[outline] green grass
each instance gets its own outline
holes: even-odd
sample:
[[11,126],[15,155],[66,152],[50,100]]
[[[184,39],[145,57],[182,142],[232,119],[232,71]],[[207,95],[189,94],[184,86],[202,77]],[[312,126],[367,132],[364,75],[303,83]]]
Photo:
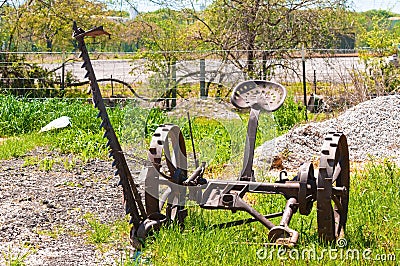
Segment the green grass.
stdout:
[[3,251],[3,255],[5,266],[23,266],[27,265],[25,262],[25,261],[30,254],[31,256],[31,249],[27,250],[28,251],[22,250],[16,253],[11,251],[11,249],[9,249],[7,253]]
[[110,226],[106,224],[102,223],[97,219],[92,216],[94,215],[85,215],[85,218],[91,229],[88,233],[88,241],[91,243],[98,244],[105,243],[109,242],[112,234]]
[[[290,256],[296,257],[296,253],[313,249],[318,256],[327,250],[337,249],[338,256],[349,251],[370,252],[370,258],[381,254],[395,254],[398,262],[400,258],[400,223],[398,201],[400,197],[400,169],[389,162],[368,164],[364,171],[353,171],[351,183],[351,196],[346,238],[348,245],[342,249],[322,243],[318,240],[315,206],[310,216],[295,215],[290,226],[300,233],[299,245],[294,249],[278,252],[278,248],[264,245],[268,240],[268,231],[259,223],[224,229],[212,229],[209,225],[249,217],[247,214],[240,212],[233,214],[227,211],[211,211],[192,206],[188,207],[189,215],[185,221],[185,231],[180,231],[178,226],[164,227],[146,240],[146,245],[143,251],[141,263],[155,265],[267,265],[276,264],[299,265],[317,264],[336,265],[354,265],[379,264],[379,261],[344,259],[331,260],[327,254],[319,260],[308,259],[292,260]],[[95,118],[97,112],[91,104],[72,100],[58,100],[34,101],[7,96],[0,96],[0,136],[8,138],[0,147],[0,159],[23,156],[37,146],[44,146],[51,150],[56,150],[62,153],[74,153],[82,162],[93,158],[106,158],[107,152],[99,125],[100,121]],[[209,178],[225,172],[228,164],[235,164],[239,167],[242,158],[248,115],[244,114],[241,121],[225,121],[206,118],[193,118],[192,125],[196,148],[199,154],[200,160],[207,160],[209,167],[205,177]],[[140,156],[145,156],[152,133],[160,123],[173,122],[180,126],[185,137],[186,145],[190,157],[191,149],[188,124],[186,118],[172,119],[159,109],[144,109],[135,105],[122,108],[108,108],[113,125],[123,144],[127,146],[140,147]],[[118,223],[102,223],[94,216],[86,216],[88,224],[88,242],[102,246],[106,245],[117,246],[119,250],[129,240],[129,225],[125,220]],[[257,145],[286,131],[293,125],[302,121],[301,110],[292,102],[288,101],[281,113],[275,113],[275,119],[270,115],[261,116]],[[257,210],[263,213],[269,213],[281,211],[285,203],[284,197],[267,195],[250,195],[249,199],[254,203]],[[26,156],[25,166],[36,165],[46,171],[51,170],[54,163],[63,163],[66,169],[72,169],[76,163],[76,159],[69,161],[55,161],[50,159]],[[63,115],[71,116],[72,123],[71,127],[41,134],[37,133],[40,128],[52,120]],[[9,261],[20,260],[9,257]],[[123,265],[130,265],[129,259]],[[389,261],[388,264],[397,264]]]
[[[51,150],[57,150],[62,153],[70,153],[79,155],[78,158],[85,162],[93,158],[107,158],[106,140],[102,138],[103,132],[99,128],[100,120],[96,118],[97,110],[90,104],[77,100],[59,100],[51,99],[41,101],[0,95],[0,136],[7,138],[0,147],[0,159],[6,159],[23,156],[29,151],[39,146],[43,146],[47,147]],[[37,133],[42,127],[51,121],[65,115],[71,118],[71,126],[66,128],[42,133]],[[109,114],[112,122],[117,131],[122,128],[124,116],[122,108],[109,108]],[[51,169],[50,165],[44,165],[44,169]]]
[[96,245],[99,249],[104,250],[110,249],[111,247],[116,246],[120,248],[129,245],[129,239],[130,225],[128,221],[128,216],[122,219],[119,219],[112,222],[103,222],[93,213],[86,213],[83,217],[86,222],[88,226],[86,232],[86,239],[87,243]]
[[274,118],[277,124],[278,129],[281,134],[286,132],[294,126],[299,123],[305,121],[305,106],[301,103],[296,103],[293,96],[289,95],[286,99],[282,107],[274,112]]
[[43,139],[39,135],[34,133],[35,134],[30,134],[22,135],[18,137],[12,137],[5,140],[4,143],[0,145],[0,159],[9,159],[13,157],[19,157],[24,155],[29,151],[35,148],[35,147],[43,144],[47,141]]
[[[292,249],[280,250],[274,246],[264,246],[268,241],[268,230],[258,223],[223,229],[212,229],[209,225],[242,218],[249,215],[240,212],[236,214],[226,211],[214,211],[204,210],[194,206],[189,207],[189,214],[185,221],[185,229],[183,233],[176,224],[163,228],[152,237],[148,238],[142,256],[150,261],[152,265],[275,265],[279,264],[290,265],[352,265],[381,264],[376,258],[386,258],[386,265],[396,265],[400,259],[400,220],[398,202],[400,195],[400,169],[387,161],[381,164],[377,163],[368,164],[365,171],[356,171],[352,174],[349,213],[346,236],[347,244],[343,249],[334,244],[324,244],[318,238],[315,207],[309,216],[294,215],[290,226],[300,233],[299,245]],[[281,196],[253,195],[256,205],[256,209],[265,213],[280,211],[284,206],[285,201]],[[396,256],[397,261],[390,261],[392,255]],[[274,218],[275,223],[280,222]],[[314,250],[316,255],[312,258]]]
[[[83,163],[93,158],[107,158],[106,140],[102,139],[103,131],[99,129],[100,120],[96,119],[97,111],[92,105],[80,100],[67,99],[69,100],[51,99],[41,101],[5,95],[0,95],[0,137],[8,138],[0,147],[0,159],[6,159],[23,156],[29,151],[38,146],[44,146],[65,154],[76,154]],[[192,120],[193,132],[196,148],[199,153],[200,160],[204,160],[217,171],[221,170],[226,164],[236,164],[243,153],[248,114],[244,114],[241,121],[218,120],[207,118],[196,118]],[[187,118],[172,118],[158,108],[143,108],[134,103],[123,107],[107,108],[113,126],[124,147],[131,148],[142,158],[147,158],[146,151],[152,135],[158,126],[163,123],[174,123],[180,126],[185,137],[188,153],[192,152]],[[297,105],[290,98],[283,108],[281,113],[275,113],[275,117],[264,113],[260,118],[257,140],[257,145],[271,139],[301,121],[301,115]],[[41,127],[60,116],[70,116],[72,126],[66,128],[43,133],[38,133]],[[51,170],[52,162],[42,162],[44,170]],[[67,163],[66,168],[72,168]]]
[[36,229],[36,233],[39,235],[42,235],[51,237],[53,239],[58,239],[60,235],[65,234],[66,229],[63,226],[59,225],[58,226],[54,226],[51,230],[46,230]]

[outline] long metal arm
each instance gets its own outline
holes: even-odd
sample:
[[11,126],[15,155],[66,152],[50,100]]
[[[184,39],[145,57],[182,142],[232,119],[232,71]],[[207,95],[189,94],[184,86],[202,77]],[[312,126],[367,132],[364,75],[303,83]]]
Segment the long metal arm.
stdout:
[[130,172],[124,155],[121,147],[111,123],[103,101],[103,100],[90,59],[84,40],[84,36],[97,36],[106,34],[110,35],[104,31],[102,27],[98,27],[87,31],[85,31],[77,27],[76,23],[74,21],[73,30],[73,37],[77,40],[79,48],[81,52],[80,56],[84,62],[81,68],[85,68],[87,72],[85,78],[89,78],[94,106],[99,110],[98,118],[102,120],[100,127],[103,127],[105,131],[104,137],[108,139],[107,147],[108,145],[110,148],[110,157],[112,156],[114,160],[113,164],[118,170],[114,173],[120,176],[120,184],[122,185],[126,209],[126,213],[131,215],[132,222],[135,228],[138,228],[140,224],[146,217],[146,213],[139,192]]

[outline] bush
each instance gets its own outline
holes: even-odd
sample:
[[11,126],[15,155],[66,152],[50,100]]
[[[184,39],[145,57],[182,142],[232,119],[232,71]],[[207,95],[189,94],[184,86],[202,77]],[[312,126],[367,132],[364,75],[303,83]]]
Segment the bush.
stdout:
[[305,106],[303,106],[303,104],[295,102],[293,96],[288,96],[290,97],[287,97],[282,107],[276,111],[274,113],[274,119],[278,126],[278,129],[279,133],[283,133],[289,130],[294,126],[299,123],[305,121]]
[[58,97],[63,95],[64,91],[54,86],[58,83],[55,72],[47,70],[36,64],[26,63],[23,55],[22,57],[12,54],[2,54],[0,57],[3,62],[5,62],[0,69],[0,76],[4,77],[0,81],[0,88],[7,90],[14,95],[29,97],[34,97],[38,98],[43,97]]

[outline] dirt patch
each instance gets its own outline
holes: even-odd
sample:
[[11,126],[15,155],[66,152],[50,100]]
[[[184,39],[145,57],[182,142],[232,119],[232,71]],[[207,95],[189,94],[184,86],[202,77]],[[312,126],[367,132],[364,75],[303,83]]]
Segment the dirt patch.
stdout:
[[[0,264],[3,265],[8,260],[26,255],[25,261],[26,265],[113,265],[125,258],[128,247],[111,248],[105,251],[101,251],[87,241],[88,224],[84,217],[85,214],[90,213],[99,218],[101,222],[108,223],[125,218],[125,213],[122,200],[122,189],[118,184],[119,178],[113,176],[113,170],[109,161],[95,160],[85,164],[77,162],[75,167],[66,170],[63,164],[54,164],[49,172],[41,170],[40,164],[27,165],[28,158],[39,158],[49,156],[48,152],[44,150],[37,150],[22,158],[0,161],[0,255]],[[52,153],[50,158],[59,158],[58,162],[71,158]]]

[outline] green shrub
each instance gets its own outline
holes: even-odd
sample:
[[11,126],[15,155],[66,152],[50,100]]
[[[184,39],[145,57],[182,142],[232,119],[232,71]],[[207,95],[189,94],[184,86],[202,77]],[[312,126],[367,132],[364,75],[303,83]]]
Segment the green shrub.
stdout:
[[163,124],[166,119],[166,116],[164,112],[159,108],[154,108],[150,110],[147,117],[145,127],[145,131],[146,137],[152,136],[152,135],[159,125]]
[[305,108],[303,104],[295,102],[293,96],[288,96],[290,97],[287,97],[282,107],[276,111],[274,113],[274,118],[278,126],[278,130],[282,133],[283,133],[289,130],[294,126],[299,123],[305,121]]

